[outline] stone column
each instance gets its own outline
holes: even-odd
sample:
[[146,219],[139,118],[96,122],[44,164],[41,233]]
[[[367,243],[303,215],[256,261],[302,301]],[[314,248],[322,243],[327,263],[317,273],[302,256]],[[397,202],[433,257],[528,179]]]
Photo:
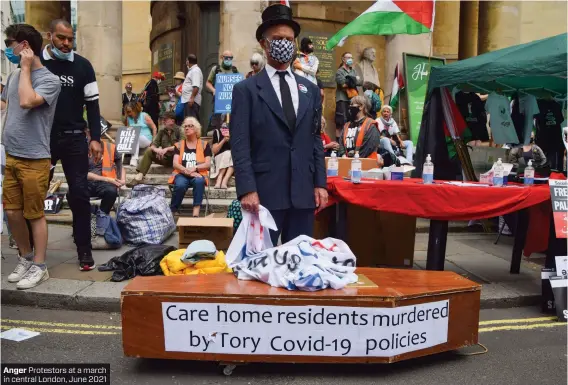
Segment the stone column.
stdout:
[[481,54],[515,45],[520,43],[520,1],[481,1],[479,4],[479,25],[478,48],[478,54]]
[[459,44],[460,14],[460,1],[437,1],[435,5],[435,22],[433,36],[433,55],[443,57],[452,62],[458,59]]
[[460,10],[459,41],[459,59],[461,60],[469,58],[477,55],[478,47],[478,30],[479,8],[479,1],[460,1]]
[[122,88],[121,84],[122,70],[122,1],[79,1],[77,12],[77,49],[79,54],[87,58],[92,64],[96,74],[100,97],[99,101],[101,113],[107,120],[119,121],[121,117],[121,96]]
[[[413,35],[398,35],[386,36],[386,62],[385,69],[386,73],[384,77],[386,81],[384,84],[385,102],[390,104],[390,98],[394,77],[394,73],[397,63],[399,64],[399,71],[404,72],[404,64],[403,53],[408,53],[426,56],[430,56],[431,44],[431,34],[427,34]],[[406,99],[402,98],[399,103],[403,116],[399,116],[398,107],[394,112],[394,116],[402,130],[406,131],[408,128],[405,123],[406,119],[404,112],[407,108]]]
[[404,35],[399,35],[386,36],[386,60],[385,71],[386,71],[384,88],[385,96],[390,95],[392,88],[396,64],[399,63],[399,69],[403,72],[404,66],[403,57],[403,53],[408,53],[420,55],[429,56],[430,52],[431,38],[430,34],[408,35]]
[[246,74],[250,69],[250,58],[253,53],[259,50],[260,47],[255,37],[257,27],[261,22],[261,15],[268,2],[261,0],[255,0],[253,1],[221,1],[220,10],[220,39],[219,55],[225,50],[231,50],[234,56],[233,65],[237,67],[241,73]]
[[69,1],[25,1],[25,23],[34,26],[42,35],[46,43],[46,34],[49,30],[51,22],[56,19],[61,19],[70,20],[69,7]]

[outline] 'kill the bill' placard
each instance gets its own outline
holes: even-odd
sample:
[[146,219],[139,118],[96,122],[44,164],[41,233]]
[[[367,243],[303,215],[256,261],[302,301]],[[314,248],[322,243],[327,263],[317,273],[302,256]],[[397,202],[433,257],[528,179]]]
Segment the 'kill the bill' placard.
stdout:
[[550,191],[552,204],[555,228],[556,236],[558,238],[568,238],[568,230],[567,226],[568,214],[568,180],[549,180]]
[[116,151],[121,154],[134,154],[138,144],[141,128],[139,127],[121,127],[117,130],[116,139]]

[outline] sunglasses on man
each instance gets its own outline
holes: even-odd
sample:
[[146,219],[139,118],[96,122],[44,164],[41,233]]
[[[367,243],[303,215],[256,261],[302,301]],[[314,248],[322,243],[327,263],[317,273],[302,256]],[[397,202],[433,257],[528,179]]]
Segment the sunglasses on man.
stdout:
[[251,66],[255,65],[259,65],[259,62],[257,62],[251,61],[250,64]]
[[233,56],[224,56],[224,59],[227,60],[233,60]]

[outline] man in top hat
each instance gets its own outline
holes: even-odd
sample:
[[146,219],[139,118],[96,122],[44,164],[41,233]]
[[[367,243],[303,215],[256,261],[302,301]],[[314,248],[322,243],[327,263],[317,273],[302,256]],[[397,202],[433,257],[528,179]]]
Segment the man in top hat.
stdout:
[[290,8],[279,3],[266,8],[262,15],[263,23],[257,28],[256,37],[266,54],[267,64],[259,74],[236,84],[233,89],[231,124],[231,144],[237,192],[243,209],[256,214],[260,204],[270,211],[279,230],[271,232],[272,243],[276,244],[280,235],[282,244],[300,235],[312,236],[315,208],[327,204],[326,177],[323,148],[320,132],[322,104],[319,89],[308,79],[294,74],[290,65],[296,49],[294,42],[300,31],[300,25],[293,20]]

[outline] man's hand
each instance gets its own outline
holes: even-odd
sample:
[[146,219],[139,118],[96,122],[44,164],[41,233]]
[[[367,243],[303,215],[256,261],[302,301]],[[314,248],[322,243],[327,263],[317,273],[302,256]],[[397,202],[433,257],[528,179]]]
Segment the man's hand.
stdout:
[[259,198],[257,192],[250,192],[252,193],[245,194],[241,199],[241,205],[242,209],[254,214],[258,213],[260,204]]
[[106,178],[106,182],[112,184],[118,188],[120,188],[122,185],[121,181],[117,179],[112,178],[108,177],[110,178]]
[[191,97],[188,102],[189,106],[192,107],[194,103],[194,99],[195,98]]
[[89,151],[94,160],[95,165],[96,164],[101,160],[102,156],[102,148],[100,142],[92,140],[90,143],[90,146]]
[[326,189],[322,188],[315,188],[314,190],[316,207],[322,207],[327,205],[328,199],[328,193]]
[[21,51],[20,56],[20,65],[23,69],[25,67],[30,68],[33,62],[34,56],[33,52],[30,48],[26,48]]
[[339,150],[340,146],[337,142],[332,142],[330,143],[329,144],[331,149],[335,150]]
[[396,146],[396,142],[392,139],[390,139],[391,144],[394,146]]

